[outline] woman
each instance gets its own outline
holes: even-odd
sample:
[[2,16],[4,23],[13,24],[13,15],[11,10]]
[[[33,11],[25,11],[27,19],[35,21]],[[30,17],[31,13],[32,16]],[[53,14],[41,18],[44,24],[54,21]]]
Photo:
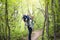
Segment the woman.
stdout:
[[26,26],[27,26],[29,32],[28,39],[31,40],[31,36],[34,23],[33,22],[33,17],[28,15],[23,15],[23,21],[24,21]]

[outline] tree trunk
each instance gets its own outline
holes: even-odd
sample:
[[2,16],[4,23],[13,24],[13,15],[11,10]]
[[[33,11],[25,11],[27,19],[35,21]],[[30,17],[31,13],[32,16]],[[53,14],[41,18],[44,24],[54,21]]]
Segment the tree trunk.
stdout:
[[44,40],[44,33],[45,27],[46,17],[45,17],[43,29],[42,34],[42,40]]
[[54,10],[54,0],[52,0],[51,4],[51,8],[53,16],[53,20],[54,26],[54,40],[56,40],[56,31],[55,28],[56,30],[55,19],[55,14],[53,8]]
[[42,40],[44,40],[44,30],[46,26],[47,37],[48,39],[49,40],[49,20],[48,9],[48,2],[46,0],[45,5],[46,3],[45,8],[45,13],[44,17],[45,17],[44,25],[42,35]]
[[48,40],[49,40],[49,19],[48,8],[48,2],[46,2],[45,12],[46,18],[46,28],[47,36]]
[[[11,40],[10,39],[10,29],[8,21],[8,11],[7,6],[8,8],[7,4],[7,0],[6,0],[5,5],[5,12],[6,24],[6,40]],[[7,33],[7,29],[8,27],[8,31]],[[8,32],[8,37],[7,35]],[[7,38],[8,38],[9,39],[7,39]]]

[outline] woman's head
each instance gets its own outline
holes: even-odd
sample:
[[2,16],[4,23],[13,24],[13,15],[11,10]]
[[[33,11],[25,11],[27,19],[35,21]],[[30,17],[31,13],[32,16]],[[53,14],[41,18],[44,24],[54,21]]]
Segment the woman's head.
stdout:
[[23,15],[23,20],[24,22],[28,22],[29,20],[29,16],[27,15]]

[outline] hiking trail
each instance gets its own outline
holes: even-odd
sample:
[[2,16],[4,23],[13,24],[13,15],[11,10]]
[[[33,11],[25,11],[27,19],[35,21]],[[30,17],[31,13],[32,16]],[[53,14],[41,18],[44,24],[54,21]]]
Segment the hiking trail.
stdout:
[[[44,30],[37,30],[33,31],[31,36],[31,40],[38,40],[39,36],[43,35],[42,34],[42,31]],[[28,36],[26,37],[25,38],[24,40],[28,40]]]
[[43,35],[42,34],[42,30],[35,30],[37,31],[33,31],[32,34],[32,40],[38,40],[39,36]]

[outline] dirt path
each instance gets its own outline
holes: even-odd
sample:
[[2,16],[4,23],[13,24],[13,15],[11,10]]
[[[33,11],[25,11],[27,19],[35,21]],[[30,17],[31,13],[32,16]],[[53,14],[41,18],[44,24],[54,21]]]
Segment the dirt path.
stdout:
[[42,35],[42,30],[36,30],[38,31],[33,31],[32,36],[32,40],[37,40],[40,35]]
[[[42,30],[36,30],[32,32],[31,39],[34,40],[38,40],[39,36],[42,35]],[[26,37],[25,38],[24,40],[28,40],[28,36]]]

